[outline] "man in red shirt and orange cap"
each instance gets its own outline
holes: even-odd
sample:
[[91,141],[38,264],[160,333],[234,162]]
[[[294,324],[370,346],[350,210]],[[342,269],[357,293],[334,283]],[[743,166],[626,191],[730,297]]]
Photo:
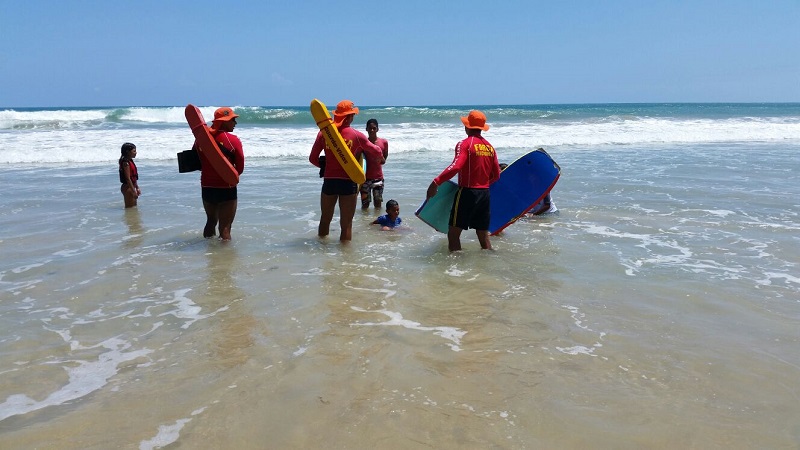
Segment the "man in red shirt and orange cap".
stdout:
[[468,137],[456,144],[453,162],[433,180],[427,191],[427,198],[433,197],[438,192],[438,186],[458,174],[458,191],[455,197],[449,220],[448,239],[448,247],[451,252],[461,250],[460,236],[463,230],[474,228],[482,249],[492,249],[489,239],[490,207],[489,185],[499,179],[500,170],[496,153],[493,146],[481,135],[481,131],[487,131],[490,127],[486,123],[486,115],[480,111],[474,110],[465,117],[460,117]]
[[[208,161],[204,153],[200,152],[201,166],[201,184],[203,205],[207,216],[207,220],[202,235],[207,238],[215,236],[218,224],[220,239],[227,241],[231,239],[231,229],[235,216],[238,204],[238,197],[237,186],[232,186],[225,182]],[[238,116],[229,106],[216,109],[210,131],[223,153],[240,175],[244,169],[244,155],[241,140],[232,133],[237,124],[236,120]]]
[[[318,229],[318,236],[323,237],[328,236],[330,226],[337,202],[339,204],[340,218],[340,241],[352,241],[352,224],[354,217],[357,203],[358,185],[350,179],[345,170],[335,157],[326,157],[323,175],[324,179],[321,196],[321,217]],[[334,123],[353,154],[356,158],[364,152],[367,159],[383,160],[383,152],[381,148],[369,141],[368,137],[350,126],[355,115],[359,113],[359,109],[351,100],[344,100],[338,103],[333,115]],[[309,161],[314,165],[320,168],[320,154],[325,148],[325,140],[321,132],[319,132],[309,155]]]

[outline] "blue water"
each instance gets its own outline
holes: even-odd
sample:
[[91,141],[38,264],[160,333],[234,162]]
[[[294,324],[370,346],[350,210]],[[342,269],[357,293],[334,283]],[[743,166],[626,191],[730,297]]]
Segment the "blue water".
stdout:
[[[496,124],[508,124],[549,119],[553,121],[564,120],[568,121],[622,118],[718,119],[741,118],[797,118],[800,114],[800,103],[674,103],[652,104],[604,104],[498,105],[384,106],[360,106],[360,117],[373,117],[386,124],[419,123],[449,123],[456,115],[462,115],[471,109],[480,109],[487,113]],[[65,128],[81,124],[99,126],[106,124],[121,124],[132,126],[137,123],[152,125],[183,124],[182,112],[183,107],[135,107],[24,108],[0,108],[2,129],[17,129],[46,127]],[[240,124],[251,126],[274,125],[307,125],[313,122],[308,107],[262,107],[235,106]],[[203,107],[208,117],[215,106]]]

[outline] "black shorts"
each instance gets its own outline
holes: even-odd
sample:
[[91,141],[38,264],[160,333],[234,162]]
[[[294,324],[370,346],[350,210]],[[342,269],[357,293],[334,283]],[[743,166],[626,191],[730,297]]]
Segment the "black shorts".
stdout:
[[358,191],[358,185],[349,179],[344,179],[326,178],[323,183],[322,188],[322,193],[328,195],[355,195]]
[[489,189],[466,188],[460,187],[457,192],[451,211],[449,223],[451,225],[464,230],[472,228],[478,230],[488,230],[490,222],[490,198]]
[[202,200],[211,204],[217,204],[228,201],[237,200],[238,196],[237,193],[237,187],[225,188],[202,187]]

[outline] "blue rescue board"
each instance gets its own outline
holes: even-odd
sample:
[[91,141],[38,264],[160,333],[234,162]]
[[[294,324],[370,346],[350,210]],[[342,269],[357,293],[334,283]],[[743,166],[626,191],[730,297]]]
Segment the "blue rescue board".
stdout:
[[[499,179],[490,186],[491,202],[490,234],[495,235],[513,223],[527,212],[549,193],[560,177],[560,168],[542,148],[530,152],[516,160],[503,170]],[[449,216],[458,187],[455,183],[449,181],[439,186],[437,195],[427,200],[416,210],[415,215],[427,224],[442,233],[447,233],[449,226]]]

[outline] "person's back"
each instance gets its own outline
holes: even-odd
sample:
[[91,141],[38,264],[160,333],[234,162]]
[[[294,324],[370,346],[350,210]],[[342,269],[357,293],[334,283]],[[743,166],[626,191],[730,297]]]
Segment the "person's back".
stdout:
[[[240,175],[244,169],[244,156],[242,144],[239,138],[232,133],[215,129],[210,129],[211,133],[224,155],[232,164]],[[203,152],[198,152],[201,162],[201,186],[205,187],[224,188],[233,187],[226,183],[213,167]]]
[[461,187],[483,189],[488,189],[489,185],[498,179],[500,175],[500,168],[494,148],[480,133],[481,129],[465,127],[467,137],[458,143],[455,148],[455,156],[452,163],[438,176],[433,180],[437,186],[458,174],[458,185]]
[[[323,173],[323,178],[350,180],[349,176],[336,157],[327,154],[327,150],[325,140],[320,130],[312,147],[312,151],[309,157],[310,162],[319,167],[320,165],[320,152],[326,151]],[[379,158],[381,151],[373,144],[368,139],[364,134],[352,128],[348,122],[337,129],[355,157],[365,153],[367,158]]]
[[[218,228],[220,239],[227,241],[231,239],[231,230],[238,204],[238,190],[236,185],[231,185],[222,179],[203,152],[199,152],[201,163],[201,196],[206,216],[206,223],[203,230],[203,237],[208,238],[215,236]],[[244,169],[244,154],[241,142],[232,132],[237,124],[236,120],[239,116],[229,107],[221,107],[214,111],[214,117],[210,131],[220,148],[240,175]]]
[[499,179],[500,169],[496,153],[492,145],[480,134],[490,128],[483,113],[474,109],[467,117],[460,117],[468,137],[456,145],[453,162],[430,183],[425,197],[429,199],[436,195],[438,186],[458,174],[459,178],[458,182],[459,188],[454,200],[450,215],[448,234],[448,247],[451,252],[461,250],[460,236],[463,230],[471,228],[475,230],[482,249],[491,249],[488,230],[490,219],[490,198],[489,185]]
[[[340,242],[352,241],[352,224],[357,202],[358,185],[350,178],[335,155],[326,155],[323,175],[324,179],[320,199],[321,218],[318,228],[318,237],[325,238],[330,233],[330,225],[337,203],[340,211]],[[365,135],[355,130],[350,126],[354,117],[359,111],[352,101],[344,100],[338,103],[333,115],[333,122],[355,158],[364,152],[367,158],[378,157],[381,153],[381,149],[369,141]],[[323,150],[328,153],[323,135],[319,132],[309,155],[309,162],[320,168],[320,154]]]
[[484,138],[480,134],[469,136],[460,142],[461,151],[467,154],[465,162],[458,172],[458,182],[459,186],[463,187],[483,189],[488,189],[491,183],[495,181],[499,178],[499,172],[496,155],[493,146]]

